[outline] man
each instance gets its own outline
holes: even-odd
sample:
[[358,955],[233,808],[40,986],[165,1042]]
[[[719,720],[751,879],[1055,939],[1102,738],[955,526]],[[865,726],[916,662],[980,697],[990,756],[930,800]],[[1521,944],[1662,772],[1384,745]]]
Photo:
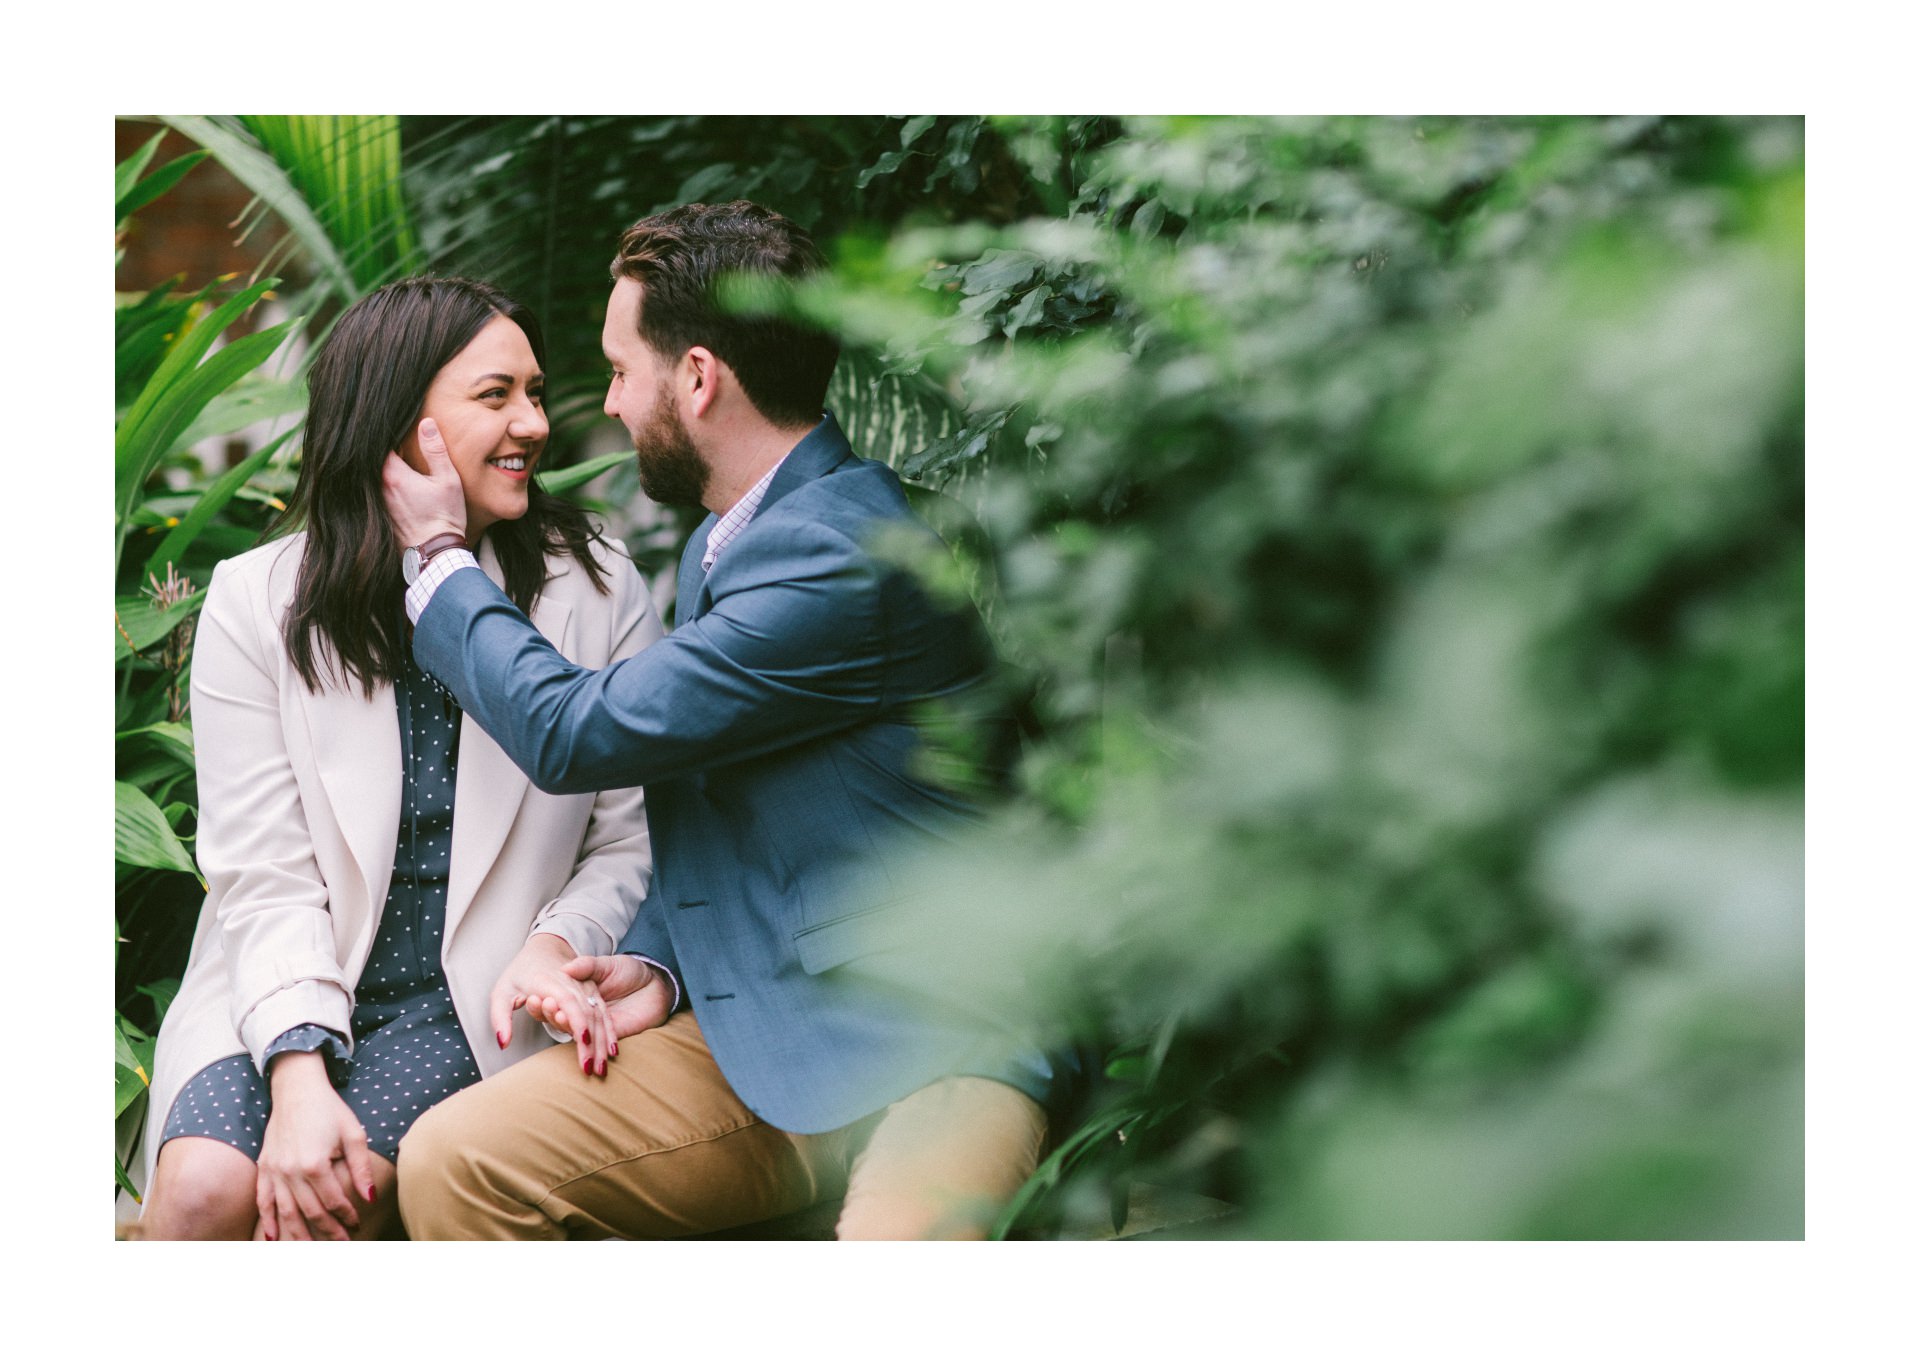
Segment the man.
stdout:
[[[925,533],[887,467],[857,458],[822,402],[839,351],[831,338],[776,316],[729,314],[714,297],[723,274],[797,281],[825,266],[806,233],[771,210],[741,202],[683,207],[638,222],[622,238],[602,338],[612,372],[605,410],[629,430],[647,495],[711,511],[682,554],[675,631],[635,658],[595,672],[565,662],[460,549],[463,496],[430,420],[421,426],[428,476],[389,459],[386,500],[400,540],[411,544],[408,602],[417,656],[543,791],[645,785],[655,853],[654,888],[615,957],[575,959],[570,970],[608,1004],[615,1039],[584,1079],[572,1051],[553,1049],[457,1095],[424,1117],[402,1145],[401,1211],[413,1237],[669,1237],[739,1226],[844,1194],[840,1238],[976,1237],[1037,1163],[1055,1071],[1047,1056],[994,1036],[988,1021],[935,1003],[864,967],[914,913],[889,874],[904,850],[954,836],[978,814],[965,798],[915,775],[919,710],[975,688],[991,662],[975,618],[948,613],[868,549],[881,529]],[[552,1020],[555,1005],[533,995],[528,1011]]]

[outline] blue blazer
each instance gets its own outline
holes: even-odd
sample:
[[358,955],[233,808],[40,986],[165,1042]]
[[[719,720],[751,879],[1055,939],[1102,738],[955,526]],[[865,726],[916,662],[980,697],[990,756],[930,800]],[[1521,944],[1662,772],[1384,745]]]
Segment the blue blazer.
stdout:
[[878,530],[932,535],[909,508],[896,475],[884,465],[856,457],[830,414],[787,456],[753,519],[706,573],[700,566],[713,515],[693,534],[680,563],[676,630],[641,653],[596,672],[563,658],[480,570],[459,570],[440,585],[416,630],[415,655],[542,791],[564,794],[644,784],[655,859],[654,885],[621,946],[671,965],[729,1084],[756,1115],[785,1130],[810,1134],[843,1126],[946,1074],[969,1073],[1005,1080],[1046,1105],[1056,1088],[1052,1059],[996,1031],[982,1015],[937,1008],[860,967],[914,912],[894,884],[893,867],[912,849],[955,837],[979,817],[976,805],[915,775],[916,709],[979,684],[993,661],[975,616],[939,610],[916,584],[870,551]]

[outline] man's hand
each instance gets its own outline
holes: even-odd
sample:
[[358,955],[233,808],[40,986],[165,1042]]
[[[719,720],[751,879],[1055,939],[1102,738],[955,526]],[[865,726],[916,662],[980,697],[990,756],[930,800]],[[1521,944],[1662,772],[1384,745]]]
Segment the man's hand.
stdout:
[[[617,1040],[665,1023],[673,1000],[673,985],[660,980],[651,966],[634,955],[620,954],[611,956],[579,956],[565,963],[565,974],[592,986],[603,1001],[613,1036],[608,1055],[617,1055]],[[529,1011],[535,1010],[534,1000],[529,1000]]]
[[440,534],[453,533],[465,536],[467,516],[463,487],[433,419],[421,419],[416,437],[425,468],[424,474],[410,466],[397,452],[388,453],[382,472],[384,501],[397,538],[403,547],[418,545]]

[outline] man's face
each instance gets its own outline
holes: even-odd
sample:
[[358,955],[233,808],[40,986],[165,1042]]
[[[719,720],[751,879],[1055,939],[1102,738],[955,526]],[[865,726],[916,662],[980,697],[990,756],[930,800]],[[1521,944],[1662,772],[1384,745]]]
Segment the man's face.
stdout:
[[694,506],[702,503],[711,470],[696,448],[680,416],[674,394],[672,369],[641,339],[638,330],[643,289],[638,281],[621,277],[610,296],[602,336],[603,352],[612,369],[604,413],[621,421],[636,451],[641,485],[648,497],[661,504]]

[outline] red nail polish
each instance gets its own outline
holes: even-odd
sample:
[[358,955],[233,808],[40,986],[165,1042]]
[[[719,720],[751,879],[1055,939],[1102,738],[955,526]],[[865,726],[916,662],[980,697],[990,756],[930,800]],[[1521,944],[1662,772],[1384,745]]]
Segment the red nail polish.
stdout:
[[580,1040],[584,1045],[591,1046],[592,1042],[592,1034],[590,1030],[583,1028],[580,1034]]
[[508,1038],[504,1033],[496,1032],[496,1037],[500,1048],[505,1049],[508,1043]]
[[264,1236],[266,1241],[277,1241],[276,1234],[271,1230],[264,1231]]
[[608,1052],[610,1057],[617,1057],[618,1050],[616,1042],[611,1045]]
[[374,1186],[369,1184],[366,1190],[365,1197],[369,1204],[374,1203],[376,1196],[376,1190]]

